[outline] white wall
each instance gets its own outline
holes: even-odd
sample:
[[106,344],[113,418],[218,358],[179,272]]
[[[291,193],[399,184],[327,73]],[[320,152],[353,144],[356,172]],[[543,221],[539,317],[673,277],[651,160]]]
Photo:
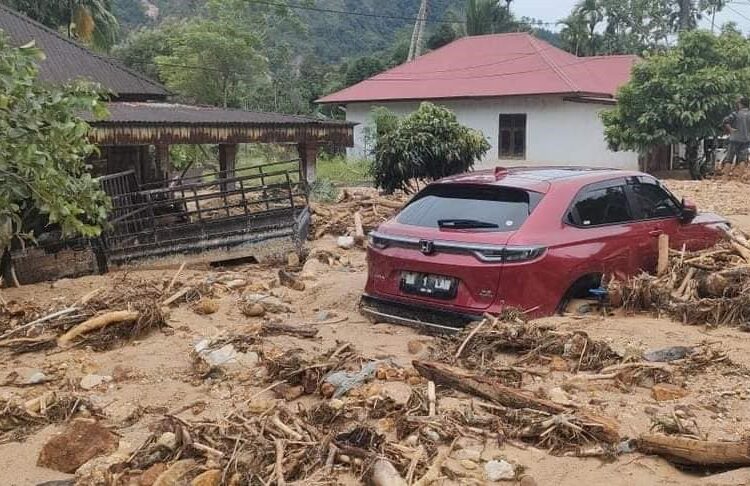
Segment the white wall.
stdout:
[[[482,131],[492,147],[479,166],[492,167],[499,165],[580,165],[632,169],[638,169],[638,155],[633,152],[613,152],[608,150],[604,137],[604,127],[597,114],[608,106],[598,104],[569,102],[555,96],[537,96],[488,99],[462,100],[444,100],[435,102],[452,110],[460,123]],[[526,160],[498,160],[499,114],[521,114],[527,114],[526,143]],[[358,156],[366,155],[365,136],[365,127],[371,124],[370,111],[374,107],[383,105],[402,117],[418,108],[419,102],[388,102],[384,103],[354,103],[346,106],[347,120],[358,123],[354,130],[356,146],[348,153]]]

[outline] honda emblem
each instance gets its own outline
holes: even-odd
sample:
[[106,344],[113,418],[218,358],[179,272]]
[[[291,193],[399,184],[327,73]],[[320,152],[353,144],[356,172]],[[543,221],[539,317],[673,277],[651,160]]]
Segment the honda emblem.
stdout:
[[428,255],[432,254],[434,251],[434,244],[432,241],[426,240],[420,240],[419,244],[420,246],[420,250],[423,254]]

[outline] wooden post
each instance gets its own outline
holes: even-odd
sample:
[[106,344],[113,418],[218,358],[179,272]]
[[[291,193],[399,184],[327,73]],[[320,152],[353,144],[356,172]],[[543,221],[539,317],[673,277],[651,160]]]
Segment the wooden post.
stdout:
[[[238,144],[219,144],[219,154],[220,176],[223,179],[235,177],[235,167]],[[229,182],[231,183],[221,185],[221,191],[230,191],[235,189],[235,182]]]
[[658,238],[658,250],[657,273],[658,276],[664,275],[668,271],[669,265],[669,236],[666,234],[660,234]]
[[154,159],[156,176],[159,180],[166,181],[171,173],[171,163],[170,158],[169,145],[160,144],[155,146],[155,161]]
[[316,181],[316,167],[318,152],[318,144],[314,142],[308,142],[306,143],[298,143],[297,147],[300,159],[300,165],[302,172],[302,174],[308,184]]

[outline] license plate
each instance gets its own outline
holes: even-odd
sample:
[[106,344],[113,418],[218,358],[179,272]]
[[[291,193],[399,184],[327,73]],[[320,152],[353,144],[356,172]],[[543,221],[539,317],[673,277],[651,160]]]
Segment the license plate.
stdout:
[[458,282],[456,278],[430,274],[413,272],[403,272],[401,276],[400,288],[404,293],[424,296],[441,299],[453,299],[456,295],[458,286]]

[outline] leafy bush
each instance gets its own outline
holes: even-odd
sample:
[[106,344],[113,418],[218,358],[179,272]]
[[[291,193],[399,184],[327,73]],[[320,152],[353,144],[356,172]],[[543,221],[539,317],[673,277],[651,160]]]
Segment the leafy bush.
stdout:
[[383,109],[375,114],[376,130],[375,159],[372,169],[375,184],[389,194],[399,189],[409,193],[414,191],[413,182],[419,180],[436,180],[447,176],[466,172],[491,148],[482,133],[459,124],[454,113],[447,109],[424,101],[417,111],[399,120],[392,114]]
[[88,141],[87,134],[90,126],[77,115],[82,112],[91,112],[99,116],[106,115],[106,110],[97,92],[81,83],[57,89],[39,81],[37,62],[43,59],[43,53],[31,44],[13,48],[4,36],[0,35],[0,131],[3,135],[0,139],[0,254],[9,246],[13,238],[33,239],[35,235],[29,229],[30,220],[41,214],[49,224],[58,224],[64,236],[76,234],[89,237],[98,235],[106,221],[109,199],[87,170],[86,161],[95,151],[95,146]]

